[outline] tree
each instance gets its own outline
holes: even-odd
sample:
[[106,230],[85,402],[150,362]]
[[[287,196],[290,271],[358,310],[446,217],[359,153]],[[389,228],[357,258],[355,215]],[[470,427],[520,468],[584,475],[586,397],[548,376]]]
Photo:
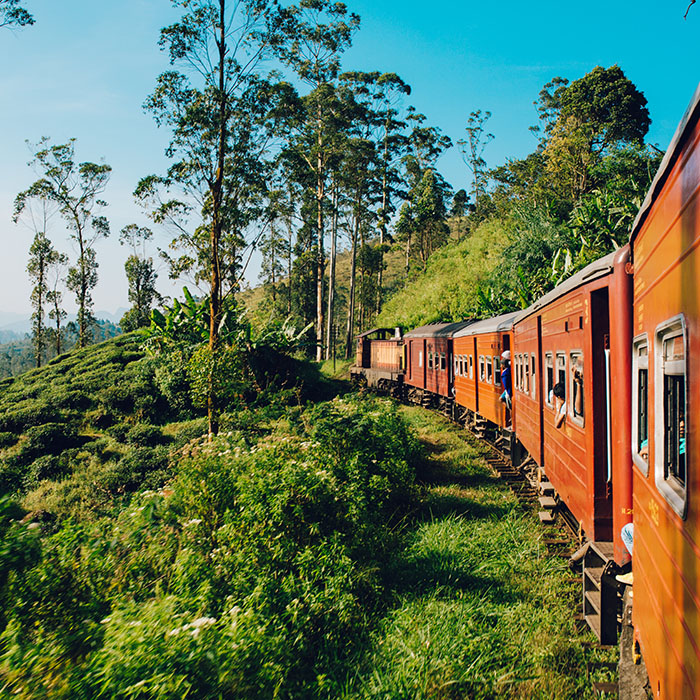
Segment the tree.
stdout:
[[31,295],[31,300],[34,311],[32,315],[32,325],[36,367],[40,367],[45,354],[46,336],[44,321],[49,292],[48,281],[50,268],[58,262],[61,256],[53,247],[43,231],[37,232],[29,252],[30,255],[27,270],[34,283]]
[[323,301],[323,286],[325,270],[324,240],[325,236],[325,209],[330,161],[338,152],[337,134],[338,126],[336,118],[340,104],[335,93],[335,81],[339,73],[341,53],[351,45],[352,35],[359,27],[359,16],[347,12],[346,4],[330,0],[303,0],[286,9],[284,27],[287,40],[278,46],[278,55],[281,61],[292,68],[301,80],[312,89],[304,99],[305,111],[297,130],[297,136],[292,145],[306,164],[313,177],[315,193],[316,283],[316,304],[315,325],[317,344],[316,360],[320,361],[323,355],[324,318]]
[[34,18],[28,11],[19,4],[21,0],[0,0],[0,27],[13,26],[25,26],[34,24]]
[[491,111],[486,111],[477,110],[470,113],[466,127],[467,139],[458,141],[463,159],[472,173],[472,187],[471,191],[474,197],[474,206],[476,211],[480,212],[480,199],[486,191],[487,178],[486,163],[483,157],[483,152],[486,146],[495,136],[490,133],[484,133],[484,126],[491,116]]
[[125,313],[120,322],[122,329],[126,332],[149,325],[150,315],[153,303],[161,299],[155,287],[156,275],[152,258],[146,255],[146,242],[152,238],[152,231],[146,227],[140,227],[135,224],[129,224],[120,231],[119,244],[131,246],[131,253],[124,264],[128,286],[128,297],[133,306]]
[[66,311],[62,308],[62,299],[63,295],[59,288],[60,283],[64,277],[65,270],[68,264],[68,260],[67,256],[61,253],[53,262],[48,271],[49,287],[47,292],[46,299],[49,309],[48,317],[54,321],[54,327],[51,332],[56,355],[60,355],[62,351],[62,346],[63,334],[62,323],[65,319],[67,315]]
[[78,258],[75,265],[68,270],[67,287],[75,293],[78,309],[79,347],[85,347],[90,341],[90,329],[95,320],[92,314],[92,291],[97,283],[97,263],[94,245],[98,238],[109,236],[109,225],[107,219],[98,213],[108,204],[98,196],[104,191],[112,171],[110,165],[87,162],[75,164],[75,139],[70,139],[67,144],[51,145],[45,136],[39,142],[37,151],[29,165],[44,175],[26,190],[18,194],[15,200],[13,218],[16,222],[31,200],[48,200],[55,204],[71,232],[70,236],[78,249]]
[[[183,10],[182,20],[161,30],[160,47],[169,52],[171,65],[181,66],[192,75],[196,85],[183,73],[173,70],[159,76],[155,90],[144,106],[153,114],[157,124],[171,126],[174,135],[166,152],[175,161],[164,178],[152,176],[141,180],[135,195],[150,206],[154,220],[159,223],[169,223],[178,230],[174,245],[186,244],[194,253],[176,260],[179,269],[197,268],[198,276],[209,279],[209,390],[206,404],[210,434],[218,433],[218,415],[221,408],[216,392],[215,368],[219,351],[219,329],[222,322],[225,266],[229,268],[229,291],[235,291],[237,280],[235,273],[246,227],[260,215],[259,194],[264,189],[265,157],[274,119],[276,102],[284,102],[284,86],[272,85],[259,76],[261,62],[273,41],[278,17],[275,4],[270,0],[173,0],[173,4]],[[201,217],[201,224],[192,231],[186,221],[194,211]],[[178,190],[182,198],[163,199],[161,191]]]
[[469,197],[464,189],[460,189],[454,194],[449,215],[457,219],[457,226],[458,240],[461,240],[464,232],[463,229],[463,221],[469,211],[470,203]]

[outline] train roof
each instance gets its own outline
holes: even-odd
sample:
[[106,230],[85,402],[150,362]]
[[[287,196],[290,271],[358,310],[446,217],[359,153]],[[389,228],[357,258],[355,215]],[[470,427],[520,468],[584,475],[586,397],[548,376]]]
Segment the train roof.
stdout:
[[521,312],[515,311],[475,322],[453,334],[456,337],[462,337],[491,332],[505,332],[511,330],[515,317]]
[[695,124],[700,117],[700,82],[683,117],[680,122],[639,211],[634,221],[630,235],[630,243],[632,244],[648,215],[652,205],[662,190],[667,178],[681,151],[688,133],[693,129]]
[[614,266],[614,260],[620,250],[616,250],[591,263],[584,268],[561,283],[530,306],[515,315],[514,324],[526,318],[554,301],[584,284],[600,278],[612,273]]
[[400,329],[393,327],[378,327],[373,329],[372,329],[356,335],[355,338],[363,338],[371,335],[376,333],[378,334],[389,335],[393,339],[400,339]]
[[474,322],[471,320],[465,320],[467,321],[433,324],[429,324],[414,329],[404,335],[404,337],[409,338],[436,337],[452,337],[456,332]]

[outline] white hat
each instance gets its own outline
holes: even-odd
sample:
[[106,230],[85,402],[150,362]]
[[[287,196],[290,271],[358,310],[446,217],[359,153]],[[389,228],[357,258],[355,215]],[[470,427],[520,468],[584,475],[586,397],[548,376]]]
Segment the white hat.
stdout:
[[501,355],[501,359],[505,361],[510,361],[511,359],[511,354],[509,350],[505,350]]

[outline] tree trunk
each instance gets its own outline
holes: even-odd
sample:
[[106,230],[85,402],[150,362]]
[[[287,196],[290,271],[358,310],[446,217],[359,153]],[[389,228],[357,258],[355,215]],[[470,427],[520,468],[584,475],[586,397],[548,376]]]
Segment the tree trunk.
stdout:
[[330,262],[327,312],[326,329],[326,335],[327,341],[325,355],[326,360],[331,359],[331,345],[335,345],[335,340],[332,335],[335,287],[336,253],[337,230],[338,214],[338,198],[337,185],[334,184],[332,200],[332,216],[331,239]]
[[345,359],[351,358],[351,353],[353,346],[354,315],[355,299],[356,258],[357,243],[358,235],[358,217],[356,213],[354,218],[352,232],[351,256],[350,279],[350,285],[348,299],[348,314],[346,332],[346,340]]
[[216,381],[216,367],[219,351],[219,326],[221,314],[221,300],[220,245],[222,224],[221,219],[221,211],[226,150],[227,123],[225,81],[226,40],[225,29],[225,14],[226,0],[219,0],[219,38],[217,42],[218,54],[219,100],[218,129],[219,140],[217,158],[217,172],[211,187],[212,199],[212,222],[210,230],[210,252],[211,256],[210,285],[209,362],[207,388],[207,405],[208,431],[210,435],[218,434],[219,427],[218,414],[219,410]]
[[323,337],[324,325],[323,302],[323,284],[325,268],[324,245],[324,232],[323,201],[325,197],[324,163],[323,158],[323,140],[321,110],[320,101],[317,105],[317,185],[316,189],[317,207],[317,255],[316,278],[316,338],[317,342],[316,351],[316,360],[320,362],[323,357]]

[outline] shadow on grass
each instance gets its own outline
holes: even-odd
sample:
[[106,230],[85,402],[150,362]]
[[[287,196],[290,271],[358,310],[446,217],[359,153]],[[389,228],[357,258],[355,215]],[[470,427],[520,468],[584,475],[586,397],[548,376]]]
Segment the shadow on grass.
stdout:
[[502,518],[512,510],[512,505],[505,502],[501,503],[481,503],[475,500],[467,498],[457,493],[436,493],[432,492],[417,515],[417,521],[429,521],[435,519],[440,519],[452,515],[473,519]]
[[458,592],[469,592],[478,595],[479,599],[500,605],[505,604],[512,604],[520,600],[520,596],[500,578],[473,574],[473,564],[452,554],[433,550],[398,561],[387,573],[387,583],[394,593],[403,596],[421,597],[426,596],[450,597]]

